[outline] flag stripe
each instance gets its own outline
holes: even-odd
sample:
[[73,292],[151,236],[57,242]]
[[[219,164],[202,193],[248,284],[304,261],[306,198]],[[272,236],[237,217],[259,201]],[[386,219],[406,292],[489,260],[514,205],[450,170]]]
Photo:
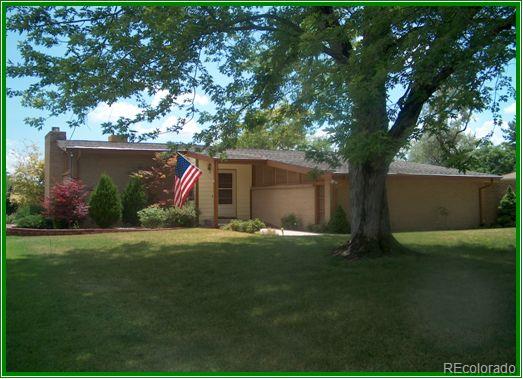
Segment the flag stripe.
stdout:
[[174,206],[179,207],[183,206],[192,189],[202,174],[202,171],[191,163],[181,155],[179,154],[177,158],[173,187],[174,193],[174,198],[173,200]]

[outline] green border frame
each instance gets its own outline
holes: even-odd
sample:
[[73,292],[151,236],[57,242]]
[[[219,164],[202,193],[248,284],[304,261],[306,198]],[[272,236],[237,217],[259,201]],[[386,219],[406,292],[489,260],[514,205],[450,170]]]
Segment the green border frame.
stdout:
[[[198,0],[194,1],[178,0],[151,0],[147,1],[139,0],[48,0],[0,0],[2,16],[2,122],[1,164],[2,174],[1,180],[2,198],[0,217],[2,224],[2,255],[1,286],[0,291],[2,299],[1,308],[2,313],[1,324],[2,337],[0,371],[1,377],[31,377],[35,376],[54,377],[147,377],[155,376],[164,377],[199,377],[206,376],[229,377],[295,377],[300,376],[315,377],[421,377],[468,376],[487,377],[522,377],[521,364],[521,233],[521,188],[520,184],[521,156],[521,116],[519,111],[521,106],[521,1],[506,1],[450,0],[446,1],[384,0],[351,1],[339,0],[318,1],[252,0]],[[6,72],[6,12],[8,6],[19,6],[56,5],[67,6],[86,5],[99,6],[104,5],[149,6],[193,6],[210,4],[217,5],[304,5],[309,6],[330,4],[346,5],[388,6],[401,4],[403,6],[462,6],[479,5],[514,6],[516,10],[516,129],[516,157],[517,161],[516,176],[517,209],[516,230],[516,371],[514,375],[478,374],[447,374],[440,372],[280,372],[174,372],[151,371],[137,372],[7,372],[6,367],[6,225],[5,221],[6,187]]]

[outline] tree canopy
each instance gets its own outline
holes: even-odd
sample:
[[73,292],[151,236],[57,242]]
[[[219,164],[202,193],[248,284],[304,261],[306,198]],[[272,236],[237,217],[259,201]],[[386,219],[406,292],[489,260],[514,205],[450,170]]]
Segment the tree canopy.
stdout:
[[[88,112],[101,102],[112,103],[122,98],[134,97],[143,108],[142,114],[102,125],[105,132],[136,136],[132,126],[136,123],[161,117],[174,108],[184,109],[186,116],[169,130],[178,130],[195,112],[194,102],[177,102],[179,95],[201,90],[209,94],[217,106],[216,114],[200,114],[200,120],[212,126],[198,137],[209,144],[238,133],[238,125],[253,117],[253,112],[290,102],[296,111],[308,110],[307,124],[328,124],[336,127],[335,136],[342,150],[354,159],[360,154],[403,142],[412,131],[412,120],[416,119],[425,103],[430,103],[434,112],[423,117],[428,121],[443,113],[452,114],[465,105],[472,110],[479,110],[493,104],[493,89],[483,86],[486,80],[498,76],[497,87],[508,86],[507,78],[502,75],[504,65],[515,55],[515,7],[300,7],[294,6],[252,7],[8,7],[8,30],[23,33],[27,36],[19,47],[23,62],[9,65],[7,74],[12,77],[32,76],[39,79],[23,91],[9,91],[9,95],[21,95],[25,105],[48,111],[51,116],[72,111],[70,126],[83,126]],[[403,95],[375,113],[376,101],[386,99],[393,88],[403,88]],[[377,126],[360,137],[359,126],[355,121],[363,114],[372,118]],[[155,108],[144,98],[161,90],[169,92]],[[218,83],[209,68],[213,64],[218,65],[220,73],[229,78],[226,84]],[[42,127],[43,117],[26,119],[30,125]],[[64,47],[64,55],[53,54],[53,47]],[[359,99],[375,98],[360,106]],[[154,137],[158,130],[140,137]]]

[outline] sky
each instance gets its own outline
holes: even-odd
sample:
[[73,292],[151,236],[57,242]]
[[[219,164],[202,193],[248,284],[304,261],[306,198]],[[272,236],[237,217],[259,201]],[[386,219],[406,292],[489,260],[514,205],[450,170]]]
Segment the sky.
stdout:
[[[41,111],[26,107],[21,104],[20,98],[7,98],[6,115],[7,121],[6,125],[7,169],[11,171],[17,158],[15,152],[23,150],[25,146],[35,144],[43,155],[45,135],[55,126],[67,132],[67,139],[98,140],[106,140],[107,136],[102,134],[101,123],[108,121],[115,121],[122,116],[129,117],[141,111],[135,102],[129,99],[123,99],[110,106],[104,103],[100,104],[89,113],[86,124],[73,131],[67,127],[66,122],[72,115],[64,115],[47,119],[41,131],[24,124],[24,118],[42,116]],[[482,138],[493,131],[491,140],[496,144],[503,141],[502,129],[514,118],[516,110],[516,100],[512,99],[501,106],[503,127],[494,126],[492,114],[488,111],[473,115],[468,128],[468,132]],[[179,133],[169,133],[161,134],[159,138],[150,142],[190,142],[194,134],[200,131],[201,127],[195,119],[187,123]],[[158,128],[162,131],[176,122],[177,116],[174,112],[152,123],[141,123],[136,129],[140,132],[145,132]],[[7,33],[6,59],[15,63],[21,62],[20,55],[17,49],[17,44],[23,37],[13,33]],[[195,104],[200,110],[211,111],[215,108],[207,95],[197,91],[195,98]],[[24,89],[35,80],[31,78],[7,78],[7,87],[14,89]],[[511,76],[513,85],[515,86],[516,71],[516,62],[511,62],[507,67],[507,73]],[[160,91],[149,99],[152,105],[157,104],[168,92]],[[193,97],[193,94],[188,93],[179,97],[179,101]],[[391,98],[399,98],[401,93],[393,94]],[[315,135],[322,136],[323,132],[319,130]],[[218,74],[216,69],[211,68],[211,72]],[[224,77],[217,80],[226,80]]]

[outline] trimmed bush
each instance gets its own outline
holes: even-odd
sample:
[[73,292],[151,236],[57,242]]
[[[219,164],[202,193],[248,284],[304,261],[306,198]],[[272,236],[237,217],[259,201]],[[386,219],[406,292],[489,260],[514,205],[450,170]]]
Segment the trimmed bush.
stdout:
[[130,181],[125,189],[122,193],[121,197],[122,207],[122,222],[127,225],[136,226],[140,224],[137,212],[145,208],[147,204],[147,199],[144,188],[139,179],[135,177],[131,177]]
[[117,223],[120,219],[122,211],[122,207],[120,197],[116,187],[109,176],[104,174],[100,177],[100,181],[92,193],[89,202],[89,215],[100,228],[107,228]]
[[73,179],[54,185],[51,190],[50,197],[46,198],[44,202],[44,215],[51,219],[55,227],[61,228],[78,227],[80,222],[86,218],[88,213],[88,207],[85,201],[87,194],[81,181]]
[[153,205],[148,207],[137,212],[138,218],[142,226],[148,228],[159,228],[163,226],[166,222],[167,217],[166,210],[162,209],[157,205]]
[[292,214],[285,215],[281,220],[281,224],[284,229],[293,230],[301,230],[302,226],[302,223],[299,217],[298,218],[295,214],[291,213]]
[[165,210],[166,218],[164,226],[168,227],[193,227],[197,225],[198,219],[198,214],[197,210],[192,202],[187,202],[182,208],[170,207]]
[[498,207],[497,218],[497,225],[504,227],[514,227],[516,222],[516,197],[514,192],[509,185],[506,192],[502,198]]
[[41,215],[39,214],[35,214],[33,215],[28,215],[21,217],[16,220],[16,226],[20,228],[35,228],[33,229],[45,228],[47,225],[46,219]]
[[350,233],[350,225],[347,219],[347,215],[343,208],[339,204],[335,210],[327,226],[327,230],[329,233],[333,233],[346,234]]
[[230,230],[234,231],[250,233],[254,233],[267,226],[259,219],[249,220],[240,220],[236,219],[231,221],[222,227],[223,230]]

